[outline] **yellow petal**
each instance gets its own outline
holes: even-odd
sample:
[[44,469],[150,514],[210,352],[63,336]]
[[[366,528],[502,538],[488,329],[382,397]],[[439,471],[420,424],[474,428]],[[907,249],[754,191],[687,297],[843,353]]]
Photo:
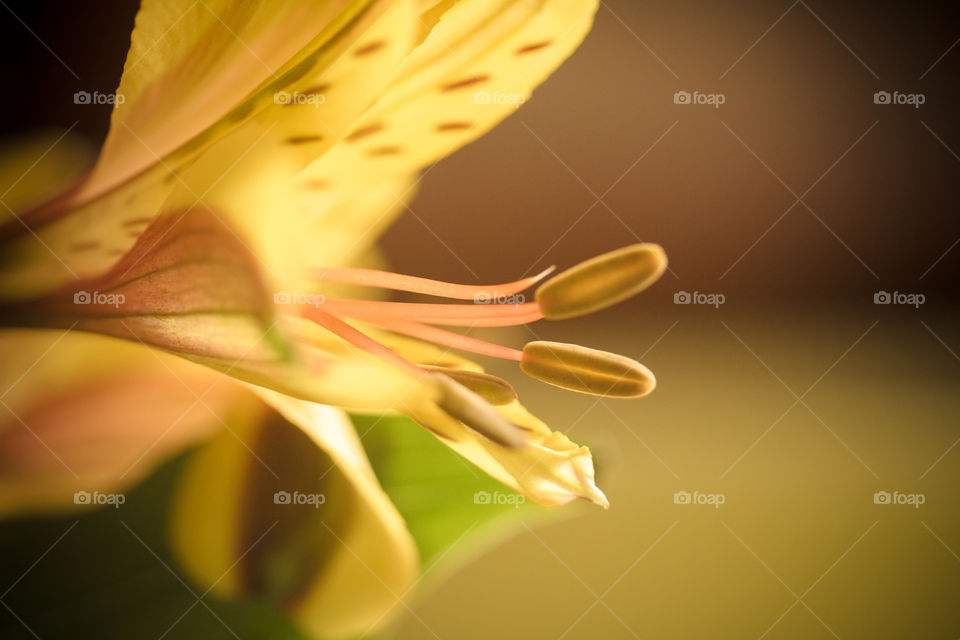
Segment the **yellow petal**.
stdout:
[[495,478],[542,506],[559,506],[581,497],[606,508],[609,501],[596,484],[592,457],[589,448],[574,443],[561,433],[553,431],[516,401],[510,404],[494,407],[502,416],[522,430],[526,445],[522,447],[506,447],[478,434],[439,410],[426,406],[408,415],[428,427],[453,449]]
[[[382,16],[387,0],[318,3],[282,2],[265,4],[220,0],[206,3],[177,3],[149,2],[143,7],[119,93],[125,100],[114,110],[110,135],[93,174],[67,200],[22,215],[35,233],[20,232],[5,243],[4,253],[11,256],[9,268],[0,273],[0,295],[8,282],[40,293],[74,278],[96,276],[112,266],[160,211],[192,207],[209,198],[211,205],[220,204],[213,191],[230,189],[235,181],[258,181],[258,168],[287,165],[286,180],[325,148],[302,142],[315,128],[330,129],[330,139],[345,135],[359,112],[373,101],[413,44],[420,24],[416,14],[407,9]],[[320,106],[278,104],[277,93],[308,92],[325,83],[331,85],[331,97]],[[372,34],[387,44],[370,55],[354,55]],[[240,218],[272,217],[261,208],[233,207]]]
[[256,407],[231,423],[233,434],[224,432],[193,455],[176,491],[170,540],[187,574],[197,583],[225,597],[255,597],[287,611],[305,631],[318,637],[343,637],[373,631],[388,620],[417,575],[416,547],[398,512],[380,487],[346,416],[331,408],[267,394],[282,415]]
[[411,196],[409,175],[344,194],[319,193],[318,182],[297,174],[347,135],[359,114],[374,101],[414,46],[422,27],[418,15],[404,3],[396,3],[365,29],[360,37],[330,64],[278,85],[268,104],[230,134],[208,149],[180,176],[180,193],[170,197],[189,202],[192,194],[203,194],[206,203],[226,213],[268,266],[271,276],[289,286],[297,286],[306,266],[353,259],[376,239],[403,201],[397,194]]
[[[472,0],[458,3],[438,2],[414,24],[426,31],[422,41],[390,75],[384,70],[380,77],[393,77],[368,108],[345,132],[330,126],[303,128],[299,135],[314,133],[323,138],[302,146],[321,152],[298,176],[294,204],[285,208],[296,213],[283,228],[288,232],[265,249],[280,272],[295,279],[298,266],[339,265],[356,259],[415,195],[418,170],[482,135],[511,113],[577,46],[589,28],[596,5],[595,0],[510,1]],[[400,3],[374,27],[409,19],[407,3]],[[373,32],[362,37],[353,50],[363,50],[371,42],[392,41]],[[278,226],[253,234],[264,239],[276,234]],[[324,97],[331,102],[338,98],[330,88]],[[481,99],[483,93],[492,96],[490,104]],[[482,76],[487,79],[475,83],[465,81]],[[331,70],[331,74],[345,65],[339,62]],[[309,105],[296,108],[311,111]]]
[[424,41],[409,55],[386,91],[356,123],[348,136],[309,170],[334,185],[367,180],[371,173],[383,180],[414,172],[481,136],[529,99],[532,91],[570,55],[589,30],[597,5],[596,0],[470,0],[440,3],[423,20],[432,26]]
[[78,197],[82,200],[117,186],[181,148],[185,144],[210,135],[210,128],[222,121],[259,89],[280,79],[304,59],[307,53],[323,46],[336,46],[339,38],[347,39],[357,23],[368,23],[382,8],[383,2],[339,0],[310,4],[295,0],[277,0],[267,3],[209,0],[205,2],[146,0],[138,13],[107,141],[90,181]]

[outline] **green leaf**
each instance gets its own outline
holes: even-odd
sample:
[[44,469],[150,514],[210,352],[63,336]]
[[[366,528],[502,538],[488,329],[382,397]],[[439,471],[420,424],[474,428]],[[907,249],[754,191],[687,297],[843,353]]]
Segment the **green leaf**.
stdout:
[[404,518],[418,546],[423,568],[442,558],[446,563],[478,548],[484,542],[488,543],[508,529],[511,522],[518,524],[519,516],[529,519],[531,515],[546,512],[495,480],[460,456],[423,428],[405,417],[353,415],[352,418],[380,482]]

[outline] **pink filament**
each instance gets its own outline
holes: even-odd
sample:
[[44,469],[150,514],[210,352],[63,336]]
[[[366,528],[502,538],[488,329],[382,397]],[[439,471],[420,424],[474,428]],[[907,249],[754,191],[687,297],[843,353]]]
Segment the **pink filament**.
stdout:
[[541,280],[553,271],[552,267],[534,276],[507,283],[492,285],[468,285],[449,283],[431,279],[376,270],[353,268],[330,267],[313,270],[313,277],[319,281],[340,283],[375,287],[447,298],[469,300],[493,300],[513,295],[528,288]]
[[382,327],[391,331],[423,340],[457,349],[503,359],[519,361],[522,357],[522,351],[488,342],[419,323],[386,318],[382,318],[373,322]]
[[509,360],[521,361],[521,351],[448,331],[431,325],[464,326],[508,326],[524,324],[543,319],[538,303],[503,304],[502,300],[536,284],[553,271],[552,267],[534,276],[512,282],[493,285],[464,285],[370,269],[332,267],[314,269],[311,276],[318,281],[376,287],[433,296],[474,301],[474,305],[408,303],[326,298],[321,308],[303,305],[298,312],[359,348],[420,374],[423,370],[345,322],[343,317],[366,321],[391,331],[449,347]]
[[512,305],[465,305],[409,303],[333,299],[327,298],[322,306],[331,313],[375,322],[380,318],[406,319],[429,324],[438,324],[452,326],[509,326],[527,323],[542,319],[542,314],[537,303],[527,303]]
[[372,354],[380,357],[412,372],[419,376],[425,374],[424,370],[340,319],[332,314],[318,308],[305,306],[301,308],[301,315],[307,317],[348,342]]

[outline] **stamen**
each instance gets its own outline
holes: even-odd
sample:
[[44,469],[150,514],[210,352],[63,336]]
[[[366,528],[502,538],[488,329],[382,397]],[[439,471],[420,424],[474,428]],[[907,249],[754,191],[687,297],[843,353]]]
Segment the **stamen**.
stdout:
[[539,282],[553,271],[553,266],[536,275],[512,282],[493,285],[467,285],[450,283],[421,277],[398,274],[377,270],[354,268],[331,267],[315,269],[311,275],[318,281],[368,286],[446,298],[479,301],[494,300],[516,294]]
[[652,391],[657,381],[644,365],[626,357],[570,344],[539,341],[527,344],[522,351],[480,340],[432,326],[506,326],[526,324],[543,318],[561,319],[579,316],[606,308],[647,288],[666,271],[667,260],[663,248],[654,244],[636,244],[592,258],[565,271],[546,282],[536,291],[534,303],[488,304],[528,288],[550,274],[553,267],[535,276],[504,284],[480,286],[457,284],[375,270],[348,268],[315,269],[313,275],[316,280],[405,291],[418,294],[467,300],[473,299],[476,304],[437,304],[324,298],[322,306],[301,305],[297,311],[352,344],[421,376],[430,370],[441,391],[440,407],[448,414],[504,446],[519,446],[523,443],[517,429],[491,408],[491,404],[508,404],[516,399],[516,393],[506,381],[484,374],[426,365],[417,366],[345,322],[343,317],[365,321],[395,333],[454,348],[518,362],[525,373],[544,382],[573,391],[607,397],[640,397]]
[[418,376],[425,374],[424,370],[340,319],[332,314],[317,308],[311,308],[308,317],[336,335],[357,347],[384,359],[413,373]]
[[517,394],[513,387],[506,381],[495,376],[480,372],[425,365],[421,365],[425,369],[438,372],[449,377],[474,392],[492,405],[499,406],[510,404],[517,399]]
[[490,404],[462,385],[444,375],[434,374],[442,393],[438,403],[441,409],[470,428],[504,447],[518,448],[527,444],[522,430],[509,422],[496,411]]
[[556,386],[577,392],[600,396],[628,398],[644,396],[652,391],[656,383],[654,376],[644,365],[626,357],[576,345],[553,342],[538,341],[529,343],[524,348],[520,366],[523,371],[532,377]]
[[498,358],[519,361],[522,356],[522,352],[516,349],[499,345],[420,323],[380,318],[371,321],[386,330],[457,349]]
[[322,306],[333,314],[374,321],[379,318],[412,320],[423,323],[453,326],[509,326],[528,323],[541,319],[543,316],[537,303],[478,305],[414,303],[335,299],[327,298]]
[[[486,401],[470,389],[465,380],[466,376],[460,376],[461,380],[454,381],[451,371],[444,371],[443,375],[433,374],[405,359],[330,313],[319,309],[312,309],[310,317],[320,325],[354,345],[407,369],[416,375],[430,375],[441,393],[438,405],[442,410],[468,427],[505,447],[517,448],[526,445],[522,430],[506,420]],[[492,376],[476,373],[470,383],[501,399],[513,392],[514,397],[501,404],[509,404],[517,395],[507,383]]]
[[584,315],[606,308],[624,300],[647,288],[660,277],[666,268],[667,258],[662,248],[655,244],[637,244],[594,257],[571,268],[552,278],[536,290],[535,298],[545,318],[552,319],[563,319]]

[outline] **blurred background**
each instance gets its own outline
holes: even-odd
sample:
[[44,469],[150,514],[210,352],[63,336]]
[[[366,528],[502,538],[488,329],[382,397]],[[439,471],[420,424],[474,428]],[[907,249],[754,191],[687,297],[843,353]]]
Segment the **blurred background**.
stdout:
[[[488,135],[428,171],[410,211],[386,234],[382,245],[396,271],[466,282],[503,282],[642,240],[664,245],[672,268],[655,287],[631,302],[585,319],[486,334],[511,345],[537,339],[571,341],[636,357],[656,372],[660,386],[648,399],[629,402],[577,397],[522,378],[510,364],[492,363],[489,370],[514,382],[526,405],[551,426],[592,447],[611,510],[575,506],[565,519],[546,523],[535,516],[513,536],[424,589],[401,616],[397,638],[760,638],[957,637],[960,633],[960,519],[956,513],[960,491],[960,348],[956,276],[960,260],[960,127],[956,118],[960,39],[951,3],[663,2],[604,0],[585,44],[517,113]],[[96,141],[105,134],[109,108],[75,107],[68,98],[79,89],[112,91],[117,85],[137,2],[90,6],[4,3],[4,73],[9,89],[32,99],[2,101],[4,139],[43,126],[73,125]]]

